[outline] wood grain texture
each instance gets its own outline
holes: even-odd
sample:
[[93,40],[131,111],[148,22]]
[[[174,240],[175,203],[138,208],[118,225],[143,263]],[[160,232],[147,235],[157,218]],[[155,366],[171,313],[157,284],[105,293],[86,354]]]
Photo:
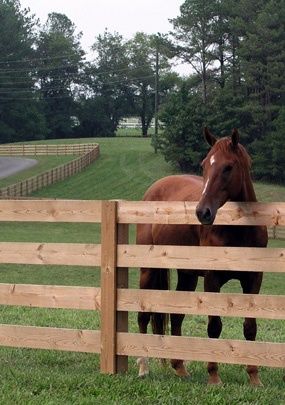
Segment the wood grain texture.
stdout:
[[77,200],[34,200],[30,199],[12,200],[11,199],[5,200],[0,200],[0,221],[44,222],[80,222],[84,223],[88,222],[93,223],[101,223],[101,201]]
[[48,285],[17,284],[0,284],[0,305],[9,305],[24,306],[46,308],[59,308],[85,310],[100,310],[101,306],[101,289],[97,287],[60,286]]
[[11,264],[24,264],[47,265],[93,266],[100,266],[101,262],[100,245],[92,244],[57,243],[41,243],[19,242],[0,242],[0,263]]
[[[120,201],[118,204],[118,223],[142,223],[177,224],[199,224],[195,213],[197,202],[158,202],[150,201],[146,202],[142,201]],[[227,225],[258,225],[277,226],[275,225],[285,226],[285,202],[271,203],[242,203],[228,202],[218,212],[215,221],[216,225],[226,224]]]
[[164,268],[189,269],[196,270],[216,270],[239,271],[283,272],[285,272],[285,248],[245,248],[223,247],[176,246],[172,246],[166,245],[162,246],[158,245],[118,245],[118,267],[140,267],[143,263],[143,267]]
[[220,293],[189,292],[175,291],[143,290],[129,289],[118,289],[118,310],[125,311],[187,314],[192,315],[215,315],[235,317],[249,317],[269,319],[285,319],[285,296],[244,294]]
[[[215,315],[235,317],[251,317],[269,319],[285,319],[285,296],[221,293],[187,292],[173,291],[143,290],[119,288],[117,292],[117,331],[127,331],[127,311],[177,313],[203,315]],[[48,308],[58,308],[88,310],[101,310],[101,289],[97,287],[60,286],[24,284],[0,284],[0,304]]]
[[118,333],[118,339],[117,350],[118,354],[122,354],[139,357],[149,357],[181,359],[195,361],[207,361],[234,364],[253,364],[258,366],[285,367],[285,343],[257,342],[235,340],[223,339],[216,339],[169,336],[129,333]]
[[59,328],[40,327],[12,325],[0,325],[0,346],[44,349],[68,351],[92,353],[100,353],[100,331],[92,330],[82,330]]
[[112,374],[116,373],[116,325],[117,283],[116,275],[117,252],[117,201],[102,201],[102,208],[101,242],[101,347],[100,368],[102,373]]

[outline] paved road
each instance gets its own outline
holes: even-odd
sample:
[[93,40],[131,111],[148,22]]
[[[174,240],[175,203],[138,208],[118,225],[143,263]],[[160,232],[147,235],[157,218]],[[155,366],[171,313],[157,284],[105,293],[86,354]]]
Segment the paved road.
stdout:
[[33,159],[20,158],[10,157],[0,157],[0,179],[4,178],[16,173],[25,169],[27,169],[37,164],[38,162],[37,160]]

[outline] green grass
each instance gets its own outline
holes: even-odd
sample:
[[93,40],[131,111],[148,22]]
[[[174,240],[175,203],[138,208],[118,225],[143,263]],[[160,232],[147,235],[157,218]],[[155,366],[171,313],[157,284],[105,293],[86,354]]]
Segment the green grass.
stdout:
[[[231,365],[221,365],[220,370],[224,385],[220,387],[210,387],[206,385],[207,376],[205,364],[200,362],[189,363],[188,368],[192,375],[191,380],[181,380],[174,376],[170,367],[163,368],[156,360],[150,360],[152,375],[144,380],[138,380],[135,359],[131,358],[129,362],[129,373],[124,376],[107,376],[99,374],[99,357],[95,355],[37,350],[0,348],[0,377],[1,375],[0,404],[146,404],[226,404],[247,404],[266,405],[285,404],[283,374],[283,370],[265,368],[261,368],[261,377],[265,388],[255,389],[248,386],[246,373],[243,366]],[[96,139],[91,140],[100,143],[101,157],[83,172],[63,182],[53,185],[34,194],[35,197],[86,199],[140,199],[149,185],[158,178],[174,172],[173,168],[166,164],[161,156],[153,154],[149,139],[126,137]],[[100,239],[100,226],[90,224],[59,224],[1,223],[0,241],[70,242],[97,243]],[[100,285],[99,269],[93,268],[57,266],[0,265],[0,283],[24,283],[95,286]],[[54,310],[33,308],[0,306],[1,323],[91,329],[98,329],[100,325],[99,314],[92,311]],[[258,320],[258,340],[284,342],[285,337],[284,321]],[[206,336],[207,317],[187,316],[184,322],[183,333],[190,336]],[[261,293],[270,294],[284,294],[284,275],[276,274],[265,274]],[[285,201],[285,188],[260,184],[256,185],[259,198],[265,201]],[[224,318],[223,338],[242,339],[242,318]],[[138,288],[138,273],[136,269],[130,269],[130,287]],[[223,291],[232,292],[240,292],[240,287],[236,281],[231,281]],[[136,314],[130,313],[130,331],[137,332]],[[271,241],[271,247],[284,247],[285,241]],[[175,288],[176,272],[172,272],[172,288]],[[202,289],[202,280],[197,288]],[[90,142],[89,138],[79,142]]]
[[128,199],[134,200],[141,199],[147,187],[155,180],[166,175],[175,172],[164,160],[161,155],[155,155],[150,146],[150,139],[121,137],[118,138],[96,138],[94,141],[99,143],[101,155],[100,158],[83,172],[68,179],[63,183],[54,185],[35,194],[35,196],[51,196],[59,198],[100,199]]
[[[116,132],[116,136],[119,137],[142,137],[142,132],[140,128],[118,128]],[[149,128],[148,132],[148,136],[150,136],[154,134],[154,128]]]

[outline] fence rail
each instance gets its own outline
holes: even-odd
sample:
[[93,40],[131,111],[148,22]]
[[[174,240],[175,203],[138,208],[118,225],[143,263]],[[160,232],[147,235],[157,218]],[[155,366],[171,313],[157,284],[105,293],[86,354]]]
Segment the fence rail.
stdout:
[[0,156],[30,156],[34,155],[38,156],[43,155],[73,155],[80,156],[71,161],[40,174],[0,189],[0,198],[26,196],[37,190],[65,179],[81,171],[97,159],[99,155],[99,144],[79,144],[57,145],[24,145],[0,145]]
[[[18,200],[0,200],[0,220],[10,221],[65,222],[101,222],[101,244],[59,243],[28,243],[10,242],[0,243],[0,263],[43,264],[58,264],[101,267],[101,287],[80,287],[14,284],[0,284],[0,304],[52,308],[78,309],[100,311],[101,331],[10,325],[0,325],[0,346],[23,347],[100,353],[102,373],[113,373],[127,370],[127,356],[174,358],[242,364],[253,364],[274,367],[285,367],[285,342],[253,342],[225,339],[213,339],[193,337],[178,337],[134,334],[128,332],[128,311],[177,313],[203,315],[216,315],[236,317],[254,317],[268,319],[285,319],[285,295],[267,295],[139,290],[128,288],[128,268],[143,266],[218,270],[267,271],[285,274],[285,249],[279,248],[258,249],[252,248],[164,246],[133,245],[128,243],[128,225],[132,223],[191,223],[196,221],[194,214],[195,204],[165,203],[110,201]],[[216,221],[227,225],[248,224],[285,225],[285,203],[259,204],[238,204],[228,203],[220,212]]]
[[91,151],[97,144],[88,143],[86,144],[55,144],[57,145],[46,144],[40,145],[42,144],[18,144],[4,145],[0,145],[0,156],[21,156],[44,155],[82,155],[87,153]]

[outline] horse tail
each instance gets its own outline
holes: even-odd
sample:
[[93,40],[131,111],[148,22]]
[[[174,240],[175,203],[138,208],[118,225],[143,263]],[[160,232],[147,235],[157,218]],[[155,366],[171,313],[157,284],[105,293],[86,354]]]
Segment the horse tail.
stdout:
[[[169,314],[163,313],[152,313],[151,316],[151,321],[152,329],[154,334],[166,334],[167,331],[168,333],[169,323]],[[157,273],[156,278],[155,289],[160,290],[168,290],[170,287],[170,273],[169,269],[161,269],[157,270],[152,270]]]

